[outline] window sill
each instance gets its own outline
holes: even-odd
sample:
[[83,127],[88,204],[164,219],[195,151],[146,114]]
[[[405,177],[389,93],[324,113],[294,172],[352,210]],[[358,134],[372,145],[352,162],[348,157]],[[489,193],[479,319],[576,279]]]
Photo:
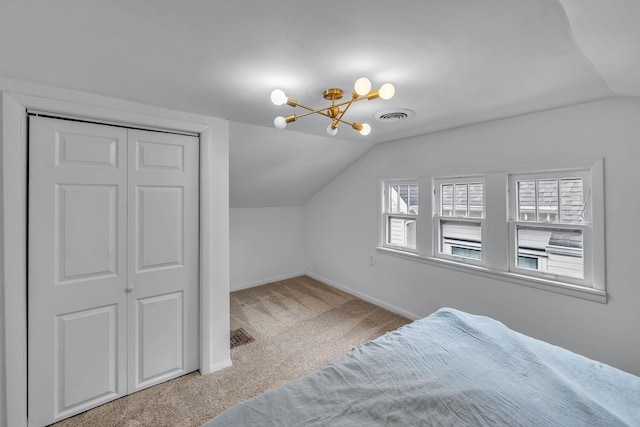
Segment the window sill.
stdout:
[[607,303],[607,295],[605,291],[574,285],[552,280],[531,277],[515,273],[492,270],[485,267],[473,265],[432,257],[427,257],[410,252],[383,247],[376,247],[378,253],[385,254],[419,262],[439,267],[490,278],[520,285],[584,299],[601,303]]

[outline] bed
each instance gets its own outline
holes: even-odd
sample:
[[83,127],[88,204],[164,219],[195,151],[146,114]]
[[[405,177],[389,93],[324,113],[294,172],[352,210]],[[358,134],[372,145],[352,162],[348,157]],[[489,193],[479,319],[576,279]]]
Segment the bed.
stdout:
[[444,307],[433,314],[359,346],[347,354],[312,374],[234,406],[206,423],[206,427],[225,426],[362,426],[382,425],[415,426],[480,426],[484,425],[535,426],[595,426],[640,425],[640,378],[558,347],[515,332],[496,320]]

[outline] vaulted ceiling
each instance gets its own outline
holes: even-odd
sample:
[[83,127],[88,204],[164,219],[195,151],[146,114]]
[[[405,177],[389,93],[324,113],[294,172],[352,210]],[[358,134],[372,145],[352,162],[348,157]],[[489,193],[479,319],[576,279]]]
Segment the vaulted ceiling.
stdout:
[[[231,206],[240,207],[302,205],[325,184],[375,144],[478,122],[615,96],[640,96],[640,2],[633,0],[407,0],[396,2],[373,0],[327,0],[319,2],[244,0],[223,2],[199,0],[185,2],[166,0],[112,1],[90,0],[0,0],[0,76],[89,92],[175,109],[231,119]],[[363,101],[350,108],[348,120],[371,123],[372,133],[366,137],[344,126],[334,138],[326,135],[327,118],[312,116],[291,124],[284,131],[273,130],[273,117],[296,112],[289,106],[273,106],[268,95],[277,87],[305,105],[324,106],[323,89],[340,86],[349,94],[355,79],[365,75],[377,86],[390,80],[396,87],[396,96],[390,100]],[[372,117],[378,112],[411,109],[416,115],[405,120],[381,122]]]

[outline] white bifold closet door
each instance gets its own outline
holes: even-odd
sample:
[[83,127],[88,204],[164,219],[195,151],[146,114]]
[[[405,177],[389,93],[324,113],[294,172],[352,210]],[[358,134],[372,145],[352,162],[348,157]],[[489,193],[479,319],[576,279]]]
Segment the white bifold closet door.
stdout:
[[198,369],[198,141],[195,137],[38,117],[31,117],[29,125],[28,288],[29,319],[28,356],[28,417],[30,426],[46,425],[139,390]]

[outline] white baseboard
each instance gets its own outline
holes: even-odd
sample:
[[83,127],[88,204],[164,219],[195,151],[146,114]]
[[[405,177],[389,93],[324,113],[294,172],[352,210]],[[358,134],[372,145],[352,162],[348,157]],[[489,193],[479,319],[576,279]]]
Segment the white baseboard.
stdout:
[[416,320],[422,317],[409,312],[398,307],[384,302],[378,299],[362,293],[320,275],[307,271],[304,274],[315,279],[341,290],[354,296],[383,308],[412,320]]
[[230,284],[230,291],[235,291],[254,287],[259,286],[266,284],[283,280],[289,279],[300,276],[306,274],[302,270],[301,272],[297,272],[258,280],[239,284]]

